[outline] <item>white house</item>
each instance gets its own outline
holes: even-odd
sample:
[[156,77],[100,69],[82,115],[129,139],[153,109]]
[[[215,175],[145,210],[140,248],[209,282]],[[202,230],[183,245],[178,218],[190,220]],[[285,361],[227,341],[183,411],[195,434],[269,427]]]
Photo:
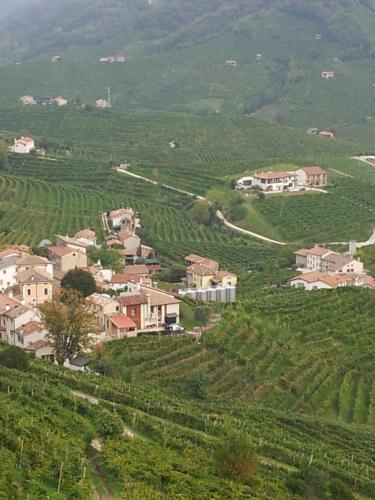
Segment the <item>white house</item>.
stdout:
[[95,102],[96,107],[102,109],[110,108],[111,106],[107,100],[103,99],[100,99]]
[[20,98],[20,102],[24,105],[37,105],[37,102],[33,96],[25,95]]
[[266,172],[257,173],[253,174],[252,187],[259,188],[264,191],[283,191],[289,189],[295,189],[297,182],[297,176],[295,172],[278,171],[270,171]]
[[237,181],[236,185],[236,189],[239,190],[243,190],[250,189],[253,183],[253,176],[244,176]]
[[23,136],[23,137],[14,140],[14,144],[11,149],[12,152],[18,154],[28,154],[32,151],[35,150],[35,143],[33,138],[27,136]]
[[353,277],[349,276],[341,276],[337,275],[333,276],[330,276],[324,273],[317,271],[312,271],[314,272],[304,273],[293,278],[289,279],[290,286],[297,288],[302,289],[309,291],[321,289],[331,289],[340,287],[344,287],[353,285],[355,281]]
[[345,274],[350,273],[359,275],[363,273],[364,269],[363,263],[359,260],[349,257],[333,252],[332,252],[322,258],[321,263],[321,271],[326,273],[330,275],[339,274]]
[[324,71],[321,73],[321,77],[325,79],[327,79],[334,78],[335,76],[335,72],[333,71]]
[[230,60],[226,60],[226,65],[234,67],[238,66],[237,65],[237,60],[233,59],[228,59]]
[[57,106],[64,106],[68,104],[68,100],[66,98],[59,96],[55,98],[55,102]]

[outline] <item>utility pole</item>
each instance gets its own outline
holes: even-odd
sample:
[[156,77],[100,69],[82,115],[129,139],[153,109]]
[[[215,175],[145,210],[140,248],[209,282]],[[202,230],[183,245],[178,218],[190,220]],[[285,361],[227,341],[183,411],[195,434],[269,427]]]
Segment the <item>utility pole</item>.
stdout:
[[104,87],[105,90],[107,90],[107,101],[109,105],[109,107],[112,107],[111,100],[111,88],[109,87]]

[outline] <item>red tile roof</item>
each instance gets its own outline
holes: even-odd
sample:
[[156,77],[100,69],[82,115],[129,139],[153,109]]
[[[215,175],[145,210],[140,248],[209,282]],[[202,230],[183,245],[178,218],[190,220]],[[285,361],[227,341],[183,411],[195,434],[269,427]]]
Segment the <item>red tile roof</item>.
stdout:
[[306,174],[311,175],[323,175],[327,173],[325,170],[318,166],[311,166],[309,167],[305,167],[302,169]]
[[59,246],[49,246],[47,251],[59,257],[63,257],[64,256],[78,251],[77,249],[69,248],[71,247]]
[[124,315],[115,315],[113,316],[109,316],[109,319],[117,328],[122,329],[128,329],[132,328],[136,329],[136,325],[131,319]]
[[323,257],[321,256],[328,254],[326,253],[332,252],[331,250],[323,247],[317,246],[307,250],[307,253],[313,255]]

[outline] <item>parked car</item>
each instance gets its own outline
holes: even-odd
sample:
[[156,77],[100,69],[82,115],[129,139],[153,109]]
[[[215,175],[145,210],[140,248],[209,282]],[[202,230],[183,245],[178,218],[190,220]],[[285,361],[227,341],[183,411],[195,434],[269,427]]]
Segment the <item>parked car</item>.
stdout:
[[180,325],[176,323],[168,325],[167,324],[166,329],[167,331],[176,332],[182,332],[186,330]]

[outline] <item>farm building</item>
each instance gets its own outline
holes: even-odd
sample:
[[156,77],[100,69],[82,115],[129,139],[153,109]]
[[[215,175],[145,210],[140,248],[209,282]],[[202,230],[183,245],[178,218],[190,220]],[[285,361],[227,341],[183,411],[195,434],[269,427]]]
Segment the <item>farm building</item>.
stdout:
[[107,100],[103,99],[100,99],[95,102],[96,107],[102,109],[110,108],[111,106],[109,102]]
[[335,77],[335,73],[332,71],[325,71],[321,73],[321,77],[325,79],[330,79]]
[[310,167],[304,167],[296,171],[297,177],[297,181],[298,185],[308,186],[313,187],[325,186],[327,183],[327,171],[318,166],[312,166]]
[[33,96],[25,95],[20,98],[20,102],[24,105],[37,105],[37,101],[36,100]]
[[35,150],[35,143],[33,138],[26,136],[22,136],[21,138],[17,139],[14,140],[14,144],[11,149],[12,152],[18,154],[28,154],[32,151]]
[[295,172],[278,171],[270,171],[266,172],[257,173],[253,174],[252,187],[258,188],[264,191],[283,191],[287,189],[295,189],[297,182],[297,176]]

